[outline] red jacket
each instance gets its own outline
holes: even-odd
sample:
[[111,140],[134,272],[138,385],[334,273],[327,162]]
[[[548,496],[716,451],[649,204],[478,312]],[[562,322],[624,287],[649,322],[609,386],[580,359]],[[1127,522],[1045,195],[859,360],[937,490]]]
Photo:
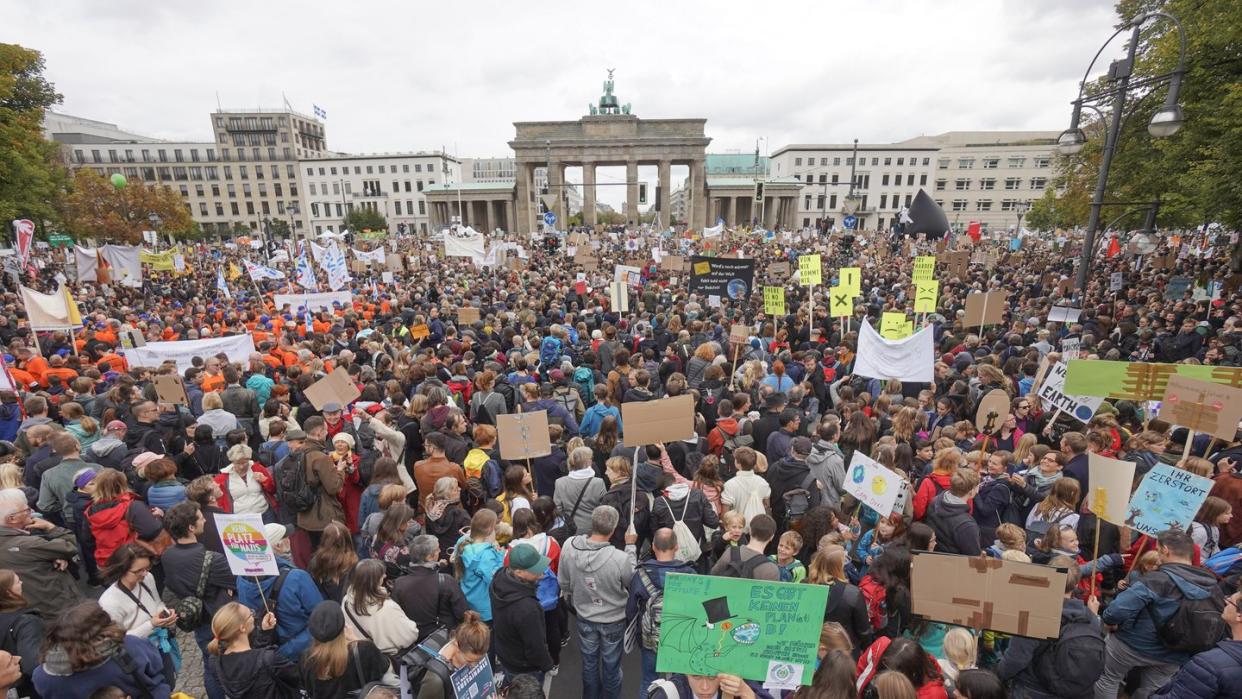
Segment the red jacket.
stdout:
[[[922,520],[925,516],[931,502],[941,490],[949,490],[951,485],[951,475],[933,472],[921,482],[913,500],[913,516],[915,520]],[[940,488],[936,489],[938,484]]]
[[[870,682],[880,671],[881,660],[893,639],[882,635],[866,649],[857,662],[857,673],[856,686],[859,696],[863,696],[864,691]],[[925,682],[915,690],[917,699],[948,699],[943,680],[938,663],[924,651],[926,672]]]
[[[275,497],[276,484],[269,470],[257,461],[252,461],[250,468],[253,473],[262,474],[265,478],[261,485],[262,490],[270,508],[277,508]],[[213,479],[223,492],[218,501],[218,506],[227,513],[233,513],[232,501],[228,486],[228,480],[231,466],[227,466],[225,470],[215,475]]]
[[708,454],[719,457],[723,455],[724,442],[728,439],[735,437],[740,431],[736,419],[732,418],[723,418],[717,420],[715,427],[707,434],[707,442]]

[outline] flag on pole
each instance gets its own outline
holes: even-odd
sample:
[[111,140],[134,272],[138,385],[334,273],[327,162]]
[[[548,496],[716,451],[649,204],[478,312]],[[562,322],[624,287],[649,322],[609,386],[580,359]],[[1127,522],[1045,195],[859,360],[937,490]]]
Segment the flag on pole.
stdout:
[[231,299],[232,295],[229,289],[222,270],[218,267],[217,272],[217,278],[216,285],[217,289],[223,293],[225,297]]
[[241,269],[234,263],[230,261],[228,265],[228,278],[231,282],[241,277],[242,273]]
[[247,271],[252,281],[256,281],[268,279],[273,280],[283,280],[285,277],[284,273],[272,268],[245,260],[244,263]]
[[320,119],[326,119],[326,111],[321,108],[317,105],[313,105],[314,116]]
[[1121,247],[1118,238],[1115,236],[1110,239],[1106,254],[1107,258],[1112,258],[1121,252]]
[[308,259],[305,250],[299,254],[296,266],[296,275],[297,283],[305,289],[318,290],[318,283],[313,268]]
[[976,243],[981,239],[981,223],[976,221],[972,221],[968,224],[966,232],[969,237]]
[[82,319],[79,308],[70,291],[68,286],[62,284],[62,290],[64,294],[69,320],[76,328],[82,325]]

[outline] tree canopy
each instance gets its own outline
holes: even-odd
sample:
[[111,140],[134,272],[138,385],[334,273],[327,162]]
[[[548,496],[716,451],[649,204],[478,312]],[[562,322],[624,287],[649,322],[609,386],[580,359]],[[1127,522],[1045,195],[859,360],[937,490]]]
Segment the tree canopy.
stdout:
[[62,211],[65,228],[76,237],[93,237],[124,243],[134,243],[140,240],[142,231],[152,229],[151,215],[156,214],[160,219],[158,230],[176,237],[192,237],[199,233],[179,195],[167,188],[157,185],[151,186],[133,182],[120,189],[92,169],[84,168],[75,173],[72,191],[63,201]]
[[43,137],[42,124],[45,110],[61,101],[61,97],[43,76],[44,62],[41,53],[17,45],[0,43],[0,165],[0,221],[6,222],[19,218],[28,218],[37,222],[52,223],[57,220],[56,202],[63,195],[68,175],[59,158],[58,146]]

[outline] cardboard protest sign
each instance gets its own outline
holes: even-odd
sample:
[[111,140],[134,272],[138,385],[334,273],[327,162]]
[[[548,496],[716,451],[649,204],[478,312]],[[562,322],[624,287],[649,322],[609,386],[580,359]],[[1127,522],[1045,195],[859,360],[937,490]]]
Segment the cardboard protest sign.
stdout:
[[790,263],[786,261],[772,263],[768,268],[768,273],[771,278],[778,280],[785,280],[791,275],[791,267]]
[[418,324],[410,328],[410,332],[411,338],[417,341],[426,338],[430,336],[430,329],[428,325],[424,324]]
[[1170,465],[1160,464],[1149,471],[1130,500],[1125,525],[1141,533],[1154,536],[1168,529],[1187,530],[1215,482],[1210,479],[1198,476]]
[[1124,285],[1124,273],[1119,271],[1111,274],[1110,275],[1109,293],[1115,293],[1121,290]]
[[836,318],[840,318],[852,315],[853,311],[853,300],[854,296],[839,286],[830,287],[830,316]]
[[337,368],[331,374],[317,381],[305,390],[305,394],[316,410],[322,410],[325,404],[334,402],[339,404],[343,407],[357,399],[362,394],[355,383],[351,380],[347,371],[342,368]]
[[939,281],[933,279],[928,281],[920,281],[915,283],[914,310],[915,313],[935,313],[938,296]]
[[548,428],[548,414],[546,410],[538,411],[499,415],[496,419],[497,433],[501,458],[505,460],[523,460],[548,455],[552,452]]
[[801,284],[805,286],[822,284],[822,264],[820,255],[815,254],[813,255],[803,255],[798,258],[799,268],[799,279]]
[[1081,309],[1061,306],[1053,306],[1049,311],[1047,318],[1048,322],[1077,323],[1081,315]]
[[883,517],[890,515],[906,482],[899,473],[888,469],[856,450],[852,456],[843,489]]
[[678,272],[683,271],[686,267],[687,262],[685,257],[680,255],[665,255],[660,262],[660,269],[666,271],[671,271]]
[[386,267],[391,271],[399,271],[404,270],[403,258],[398,254],[391,254],[386,255],[385,262]]
[[1227,442],[1233,441],[1239,421],[1242,417],[1242,390],[1175,374],[1168,378],[1160,412],[1161,419],[1196,431],[1219,437]]
[[737,345],[745,344],[750,334],[750,327],[744,324],[735,324],[730,327],[729,343]]
[[956,250],[942,253],[938,255],[938,259],[942,266],[942,268],[952,276],[960,278],[965,276],[968,270],[970,259],[970,252],[966,250]]
[[971,557],[919,551],[914,555],[911,568],[912,614],[933,620],[979,630],[990,630],[1034,638],[1055,639],[1059,633],[1067,570],[1061,568],[982,557]]
[[1050,367],[1039,386],[1035,396],[1044,401],[1050,410],[1059,410],[1068,414],[1084,423],[1088,422],[1103,402],[1104,398],[1085,395],[1066,394],[1065,387],[1067,368],[1066,362],[1058,362]]
[[1242,389],[1242,367],[1225,367],[1201,365],[1130,362],[1097,360],[1078,360],[1069,362],[1065,390],[1070,393],[1140,401],[1158,401],[1163,399],[1169,377],[1175,374],[1195,379]]
[[933,256],[920,256],[915,259],[913,271],[913,281],[918,282],[932,281],[935,277],[935,270],[936,258]]
[[630,402],[622,404],[623,443],[627,446],[639,446],[683,440],[694,435],[694,409],[693,398],[687,394],[674,397],[642,402]]
[[1120,526],[1124,524],[1136,467],[1135,462],[1117,460],[1089,451],[1089,480],[1091,492],[1084,494],[1090,510],[1102,519]]
[[472,323],[480,320],[480,309],[473,307],[465,306],[459,308],[457,312],[457,317],[458,323],[463,325]]
[[691,258],[691,273],[689,287],[690,292],[718,296],[742,302],[749,297],[754,284],[754,260],[733,258],[696,256]]
[[1010,398],[1004,389],[994,389],[986,394],[980,402],[976,411],[975,420],[976,427],[982,434],[989,435],[995,433],[1003,424],[1010,412]]
[[271,546],[264,533],[264,525],[261,515],[255,513],[243,514],[231,514],[217,513],[213,515],[225,556],[232,573],[239,576],[270,576],[278,574],[276,558]]
[[848,292],[852,298],[861,294],[861,268],[855,267],[849,267],[839,269],[839,281],[838,285],[842,290]]
[[899,340],[908,336],[907,332],[907,321],[905,312],[884,312],[882,315],[880,329],[880,335],[886,339]]
[[1164,300],[1170,300],[1174,301],[1183,299],[1185,293],[1191,289],[1194,282],[1193,278],[1186,276],[1176,276],[1169,279],[1163,296]]
[[1006,309],[1007,292],[1001,290],[972,293],[966,296],[964,327],[980,327],[999,324],[1003,322],[1003,316]]
[[777,287],[765,286],[763,290],[764,294],[764,313],[771,315],[783,315],[786,313],[785,302],[785,289],[782,287]]
[[709,675],[727,673],[775,687],[793,687],[810,684],[815,668],[821,627],[829,590],[827,586],[773,582],[703,575],[670,574],[666,577],[656,665],[657,672]]
[[153,379],[159,402],[168,404],[189,406],[188,398],[180,376],[172,374],[158,375]]

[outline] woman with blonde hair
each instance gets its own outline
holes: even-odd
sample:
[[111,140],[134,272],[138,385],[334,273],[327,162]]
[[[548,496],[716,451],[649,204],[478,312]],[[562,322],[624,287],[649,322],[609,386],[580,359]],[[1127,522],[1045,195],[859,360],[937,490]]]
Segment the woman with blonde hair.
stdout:
[[372,682],[383,680],[392,674],[390,661],[371,640],[352,640],[346,629],[346,618],[341,604],[331,601],[323,601],[318,604],[310,615],[308,626],[312,641],[300,664],[301,688],[304,696],[310,699],[336,699],[347,696]]
[[460,486],[454,476],[444,476],[436,480],[432,493],[424,499],[424,526],[427,534],[435,536],[439,543],[440,557],[447,558],[450,551],[464,529],[470,525],[471,516],[462,506],[460,501],[461,491]]
[[893,418],[891,434],[898,443],[912,444],[920,424],[920,414],[916,408],[906,406],[901,408]]
[[1028,433],[1022,435],[1017,441],[1013,453],[1012,464],[1024,464],[1030,451],[1038,443],[1038,438],[1036,434],[1032,433]]
[[696,349],[693,356],[688,361],[686,367],[686,377],[688,385],[692,388],[697,389],[703,381],[705,369],[712,364],[717,354],[716,345],[711,342],[703,342]]
[[841,545],[829,545],[813,554],[806,578],[807,583],[825,585],[830,588],[829,595],[830,602],[825,609],[824,622],[837,622],[848,634],[855,648],[864,648],[871,642],[874,631],[868,617],[866,600],[858,587],[850,583],[845,572],[846,552]]

